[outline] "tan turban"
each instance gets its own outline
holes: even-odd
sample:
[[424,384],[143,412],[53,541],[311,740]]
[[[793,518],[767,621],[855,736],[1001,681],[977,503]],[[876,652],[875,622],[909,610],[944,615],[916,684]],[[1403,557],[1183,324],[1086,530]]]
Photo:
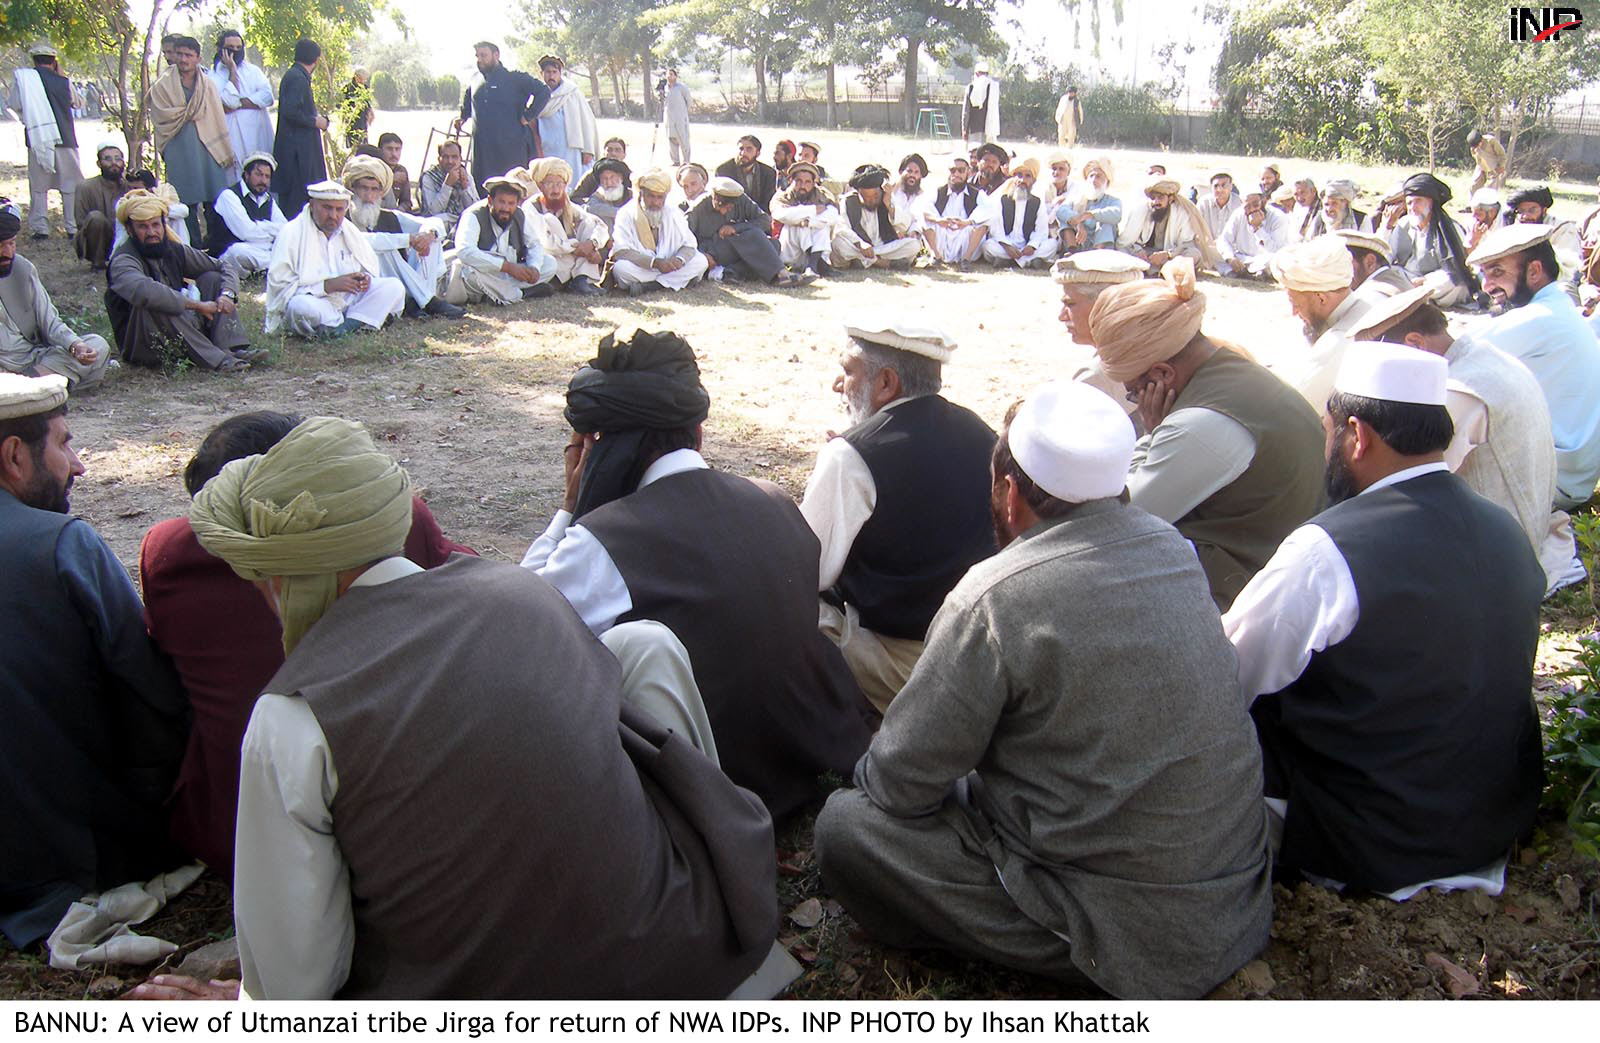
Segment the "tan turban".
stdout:
[[1087,180],[1094,170],[1099,170],[1106,178],[1108,185],[1114,180],[1114,168],[1109,156],[1100,156],[1086,162],[1081,171],[1082,176]]
[[1330,234],[1290,246],[1274,254],[1269,263],[1273,275],[1287,291],[1324,292],[1349,288],[1354,277],[1353,261],[1343,238]]
[[353,190],[358,182],[367,178],[376,179],[385,195],[393,188],[393,172],[387,163],[380,158],[363,155],[354,155],[348,159],[342,171],[340,179],[345,186]]
[[1112,286],[1101,293],[1089,316],[1090,333],[1105,372],[1114,381],[1125,384],[1147,371],[1151,366],[1176,356],[1200,331],[1205,308],[1205,297],[1196,292],[1193,259],[1181,257],[1168,261],[1161,270],[1161,279]]
[[1003,183],[997,191],[997,195],[1010,195],[1020,184],[1019,179],[1015,176],[1025,170],[1031,173],[1037,182],[1041,167],[1038,160],[1030,157],[1017,163],[1012,167],[1011,176]]
[[1147,180],[1143,190],[1146,194],[1155,193],[1175,196],[1180,194],[1182,185],[1176,180],[1164,174],[1160,175],[1154,175]]
[[166,217],[170,209],[168,204],[159,196],[145,189],[134,189],[123,195],[116,205],[115,215],[118,222],[139,221],[151,220],[158,217]]
[[672,188],[673,183],[669,174],[660,168],[654,168],[640,175],[634,179],[635,186],[641,190],[662,194],[668,193]]
[[279,605],[285,651],[290,653],[309,628],[328,611],[337,597],[337,573],[401,553],[412,521],[411,483],[405,471],[388,455],[378,451],[363,425],[332,417],[312,417],[299,425],[266,453],[232,461],[200,491],[191,505],[190,524],[201,545],[249,582],[282,577]]
[[553,175],[559,177],[564,183],[571,184],[573,173],[571,166],[565,161],[558,157],[546,157],[533,162],[528,169],[529,179],[536,187],[549,177]]

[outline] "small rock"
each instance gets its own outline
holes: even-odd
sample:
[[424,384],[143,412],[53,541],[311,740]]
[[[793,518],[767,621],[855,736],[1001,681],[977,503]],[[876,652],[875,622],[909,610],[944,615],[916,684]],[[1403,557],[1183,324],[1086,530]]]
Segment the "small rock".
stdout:
[[1452,997],[1457,998],[1476,994],[1479,990],[1479,984],[1475,976],[1461,967],[1435,952],[1430,952],[1425,955],[1425,964],[1441,972],[1446,986]]
[[96,978],[90,982],[86,990],[88,998],[106,999],[120,995],[126,988],[127,984],[122,978],[110,975],[103,975]]
[[1536,910],[1515,904],[1508,901],[1503,906],[1504,913],[1514,920],[1520,923],[1528,923],[1535,919],[1537,915]]
[[1248,998],[1260,998],[1269,995],[1277,984],[1269,964],[1264,960],[1255,960],[1244,966],[1237,974],[1238,983],[1244,996]]
[[1473,911],[1481,917],[1487,918],[1496,911],[1496,904],[1493,898],[1482,892],[1472,892],[1469,903]]
[[788,917],[791,921],[803,928],[812,928],[822,921],[824,913],[821,902],[816,898],[811,898],[804,901],[789,912]]
[[192,977],[202,981],[210,981],[216,979],[238,979],[241,973],[237,941],[234,937],[207,944],[187,954],[173,973]]
[[1578,884],[1570,874],[1562,874],[1555,882],[1555,889],[1564,910],[1569,914],[1578,912],[1582,900]]
[[299,399],[304,399],[309,397],[310,393],[307,389],[299,389],[294,392],[294,398]]

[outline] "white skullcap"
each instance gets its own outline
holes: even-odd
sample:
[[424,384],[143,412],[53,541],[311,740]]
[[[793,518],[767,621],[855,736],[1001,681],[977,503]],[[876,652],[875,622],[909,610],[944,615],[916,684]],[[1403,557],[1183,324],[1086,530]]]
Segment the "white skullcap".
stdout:
[[68,383],[65,377],[53,374],[37,377],[30,377],[8,372],[0,372],[0,420],[10,420],[50,412],[65,403],[68,397]]
[[113,148],[125,153],[124,144],[122,138],[115,136],[107,136],[99,141],[95,149],[96,157],[101,152],[109,148]]
[[1448,365],[1442,356],[1408,346],[1369,341],[1355,341],[1348,346],[1334,383],[1334,391],[1365,398],[1443,407],[1446,403]]
[[352,193],[343,184],[333,180],[324,180],[307,186],[306,191],[309,199],[328,200],[340,200],[348,202],[353,198]]
[[1331,233],[1342,239],[1347,247],[1361,248],[1378,254],[1386,265],[1391,261],[1391,247],[1384,237],[1356,229],[1340,229]]
[[1118,496],[1124,490],[1136,440],[1136,433],[1124,410],[1104,392],[1077,381],[1062,381],[1045,385],[1029,395],[1017,412],[1007,433],[1010,450],[1019,467],[1038,487],[1055,498],[1072,503]]
[[902,321],[882,322],[846,327],[846,334],[851,338],[924,356],[940,363],[949,361],[958,343],[938,328]]
[[730,177],[722,176],[716,176],[711,181],[709,186],[710,190],[715,196],[732,199],[744,194],[744,188],[738,181]]
[[1056,261],[1050,270],[1057,283],[1115,284],[1140,280],[1148,267],[1148,262],[1121,251],[1108,249],[1096,249],[1071,254]]
[[1552,225],[1525,223],[1516,223],[1491,228],[1468,257],[1468,263],[1480,266],[1525,250],[1549,239],[1556,228]]
[[1495,189],[1486,186],[1473,193],[1470,200],[1470,206],[1475,209],[1482,207],[1499,207],[1502,203]]
[[245,171],[258,162],[265,162],[271,170],[275,171],[278,165],[273,155],[267,152],[258,150],[250,153],[242,160],[240,167],[241,171]]
[[1323,292],[1349,288],[1354,278],[1353,260],[1347,249],[1345,240],[1332,235],[1323,235],[1311,240],[1288,247],[1272,255],[1269,265],[1273,275],[1285,289],[1294,291]]
[[1360,326],[1352,331],[1354,340],[1369,341],[1378,340],[1387,332],[1431,300],[1434,289],[1428,286],[1421,286],[1376,300],[1360,319]]

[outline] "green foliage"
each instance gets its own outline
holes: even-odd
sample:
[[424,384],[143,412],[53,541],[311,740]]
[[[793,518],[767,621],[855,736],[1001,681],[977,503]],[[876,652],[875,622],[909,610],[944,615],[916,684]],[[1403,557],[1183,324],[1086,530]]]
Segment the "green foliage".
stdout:
[[387,110],[397,110],[402,104],[400,84],[392,74],[385,69],[380,69],[372,74],[371,89],[372,97],[380,108]]
[[[1594,631],[1578,639],[1579,666],[1567,675],[1569,680],[1544,698],[1542,717],[1546,771],[1545,808],[1565,816],[1580,849],[1600,859],[1600,631]],[[1596,607],[1594,577],[1600,566],[1600,515],[1582,514],[1573,516],[1574,529],[1589,571],[1588,608]]]
[[417,104],[422,107],[434,107],[438,102],[437,81],[430,77],[418,81],[415,87],[415,96]]
[[459,78],[452,74],[442,74],[435,81],[435,103],[446,108],[459,107],[463,96],[463,85]]

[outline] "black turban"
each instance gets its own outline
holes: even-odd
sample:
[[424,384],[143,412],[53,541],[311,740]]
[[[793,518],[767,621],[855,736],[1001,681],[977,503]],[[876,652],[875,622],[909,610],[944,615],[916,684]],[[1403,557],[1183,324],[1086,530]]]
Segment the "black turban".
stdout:
[[889,178],[889,174],[886,169],[878,165],[869,163],[856,168],[848,182],[848,187],[855,190],[868,189],[881,189]]
[[17,236],[21,227],[21,220],[8,208],[0,208],[0,242],[9,241]]
[[1539,204],[1544,210],[1552,207],[1554,202],[1551,190],[1546,186],[1540,186],[1536,188],[1525,188],[1511,195],[1508,201],[1508,208],[1514,211],[1521,203],[1532,202]]
[[651,461],[641,459],[640,448],[647,431],[684,429],[705,421],[710,405],[691,345],[674,333],[637,330],[630,341],[617,342],[613,333],[602,339],[596,358],[579,370],[569,384],[565,417],[577,433],[604,433],[591,447],[580,483],[574,517],[633,492]]
[[1406,180],[1402,187],[1405,194],[1426,197],[1441,205],[1449,201],[1453,197],[1450,188],[1443,182],[1429,173],[1423,172],[1414,175]]
[[631,170],[625,162],[611,157],[603,157],[593,164],[591,171],[597,179],[599,174],[609,170],[614,171],[622,177],[625,183],[629,180]]
[[1004,148],[994,142],[986,142],[977,149],[977,156],[980,160],[987,154],[994,154],[1002,166],[1007,165],[1011,158]]

